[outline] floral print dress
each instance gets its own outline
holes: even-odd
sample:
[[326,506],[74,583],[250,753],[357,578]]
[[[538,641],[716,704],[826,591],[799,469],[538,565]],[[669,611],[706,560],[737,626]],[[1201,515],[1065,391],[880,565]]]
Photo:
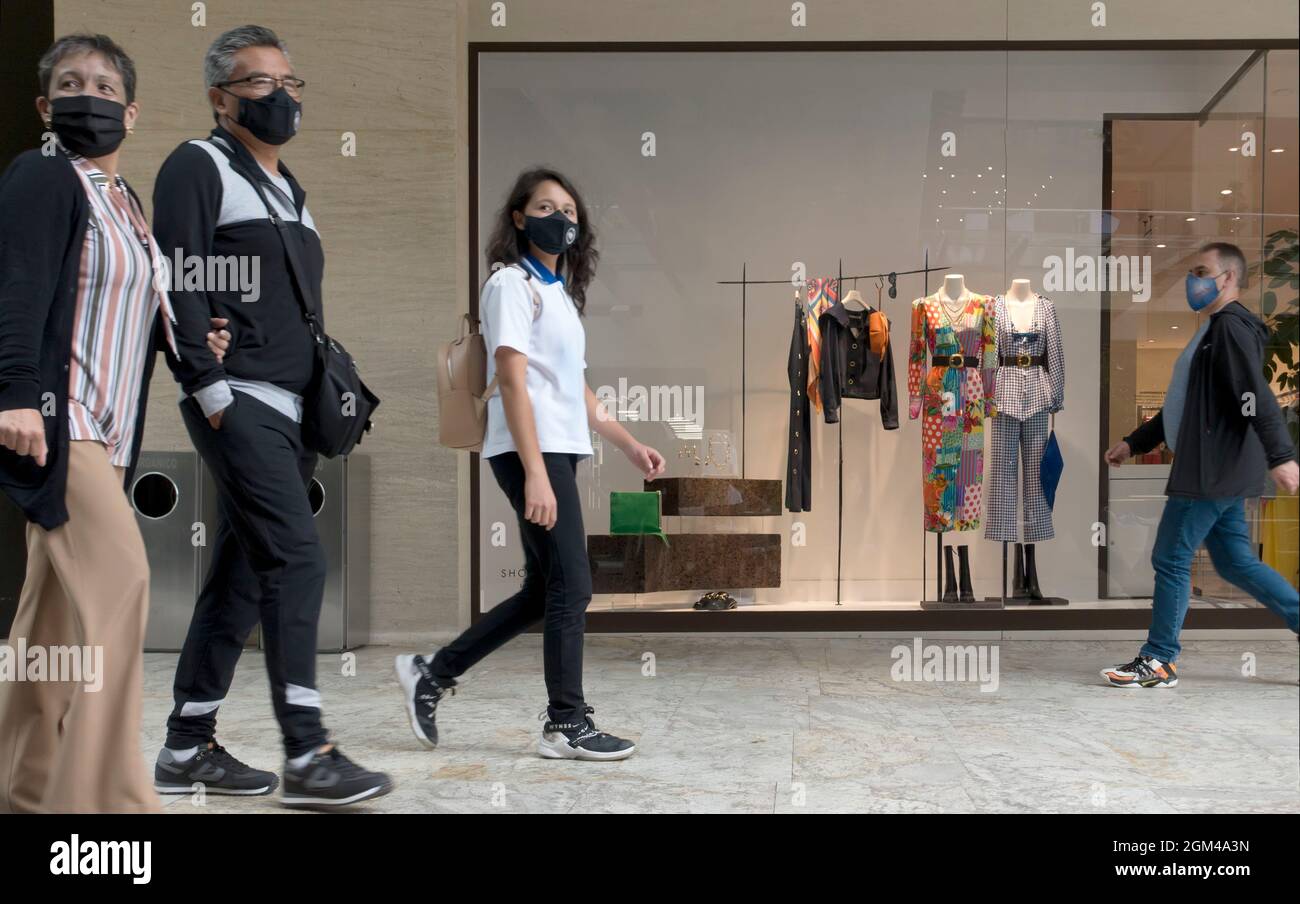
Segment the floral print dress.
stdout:
[[[935,294],[913,301],[908,380],[910,419],[922,418],[922,463],[924,529],[931,532],[964,531],[979,528],[982,506],[984,419],[995,415],[994,395],[997,360],[994,298],[988,295],[969,294],[960,313],[954,317]],[[962,356],[961,366],[955,366],[954,355]]]

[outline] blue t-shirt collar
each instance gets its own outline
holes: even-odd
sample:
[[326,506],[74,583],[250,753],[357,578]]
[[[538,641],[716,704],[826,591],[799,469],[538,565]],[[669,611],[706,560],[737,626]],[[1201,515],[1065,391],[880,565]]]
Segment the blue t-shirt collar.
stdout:
[[525,254],[523,261],[530,271],[540,280],[545,284],[552,284],[557,282],[564,283],[564,277],[554,273],[532,254]]

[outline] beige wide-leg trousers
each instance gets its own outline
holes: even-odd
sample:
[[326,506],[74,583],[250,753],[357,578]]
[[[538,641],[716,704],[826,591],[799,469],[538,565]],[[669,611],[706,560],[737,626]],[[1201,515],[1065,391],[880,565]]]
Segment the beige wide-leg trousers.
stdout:
[[155,812],[162,809],[139,749],[142,711],[142,653],[148,610],[150,574],[143,541],[122,487],[123,471],[112,466],[105,447],[92,441],[70,442],[66,502],[70,520],[51,532],[30,523],[27,528],[28,569],[8,645],[16,651],[21,637],[28,647],[102,647],[102,672],[94,682],[82,681],[0,681],[0,812]]

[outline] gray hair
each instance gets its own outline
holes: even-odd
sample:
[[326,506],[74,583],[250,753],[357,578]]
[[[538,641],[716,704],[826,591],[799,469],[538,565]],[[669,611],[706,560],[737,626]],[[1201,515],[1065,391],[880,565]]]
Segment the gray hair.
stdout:
[[229,80],[235,68],[234,56],[241,50],[250,47],[271,47],[279,49],[288,59],[289,55],[287,47],[270,28],[254,25],[245,25],[227,31],[219,36],[207,50],[204,60],[204,70],[205,86],[210,87]]
[[119,45],[105,34],[68,34],[57,39],[39,60],[37,73],[42,96],[48,97],[51,89],[51,81],[54,69],[65,56],[92,52],[101,54],[122,77],[126,105],[134,102],[136,87],[136,73],[133,61]]

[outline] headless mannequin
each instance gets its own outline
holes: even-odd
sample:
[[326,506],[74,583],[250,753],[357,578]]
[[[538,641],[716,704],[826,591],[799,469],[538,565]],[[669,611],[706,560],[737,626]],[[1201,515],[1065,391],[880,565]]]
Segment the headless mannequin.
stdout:
[[[968,547],[964,544],[956,544],[958,560],[960,565],[960,590],[957,571],[954,567],[952,546],[947,546],[944,551],[946,572],[944,579],[944,591],[941,600],[946,603],[974,603],[975,599],[971,585],[969,568]],[[967,288],[962,274],[947,274],[937,294],[937,299],[954,322],[960,317],[971,294]]]
[[[1042,600],[1043,596],[1039,587],[1036,571],[1035,548],[1033,543],[1015,543],[1014,548],[1013,582],[1011,598],[1018,599]],[[1028,279],[1014,279],[1004,298],[1012,324],[1017,332],[1028,332],[1032,328],[1037,299]]]
[[939,300],[952,318],[959,317],[966,302],[969,298],[970,293],[965,284],[963,274],[949,274],[945,276],[944,281],[937,294]]
[[1036,304],[1036,296],[1028,279],[1014,279],[1004,296],[1013,325],[1018,332],[1027,332],[1031,330]]

